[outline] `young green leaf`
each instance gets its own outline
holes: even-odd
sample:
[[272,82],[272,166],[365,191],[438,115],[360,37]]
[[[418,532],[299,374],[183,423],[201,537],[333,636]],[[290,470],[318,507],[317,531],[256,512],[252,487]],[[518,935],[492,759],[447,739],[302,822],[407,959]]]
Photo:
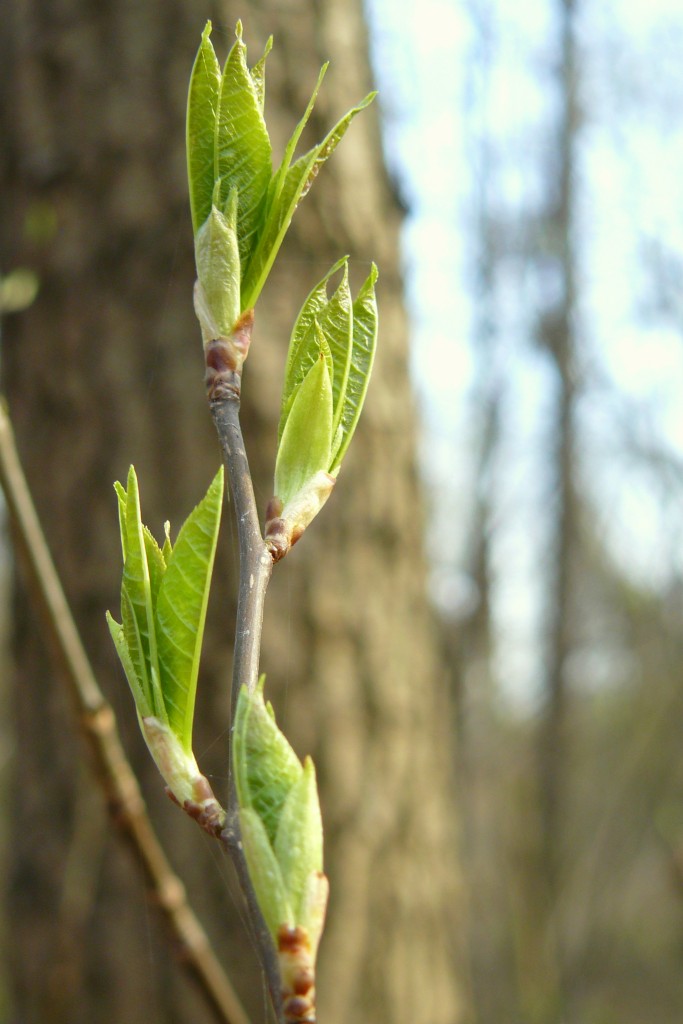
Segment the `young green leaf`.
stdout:
[[230,338],[240,313],[240,260],[237,230],[238,208],[239,200],[237,190],[232,188],[225,204],[225,213],[218,209],[220,182],[216,182],[210,214],[197,232],[195,238],[195,257],[198,279],[195,289],[195,308],[200,324],[205,345],[218,338]]
[[253,79],[246,62],[246,48],[241,37],[241,26],[238,22],[237,38],[228,56],[222,75],[216,129],[214,177],[221,180],[221,196],[224,203],[232,189],[236,189],[239,197],[237,230],[242,268],[244,274],[262,222],[265,200],[272,173],[271,145],[261,108],[260,91]]
[[153,709],[148,688],[144,684],[146,670],[143,662],[142,666],[134,664],[126,637],[124,627],[115,621],[109,612],[106,612],[106,620],[118,655],[121,662],[138,710],[141,717],[153,715]]
[[330,463],[333,434],[333,389],[324,355],[322,351],[296,393],[289,412],[278,450],[275,471],[275,493],[284,505],[297,495],[307,482],[319,472],[327,472]]
[[261,677],[256,692],[250,695],[245,685],[241,689],[237,705],[233,738],[233,761],[237,793],[240,807],[253,809],[264,824],[270,843],[274,843],[282,807],[291,788],[304,772],[300,761],[276,723],[271,708],[267,708],[263,696],[265,677]]
[[304,114],[296,126],[286,146],[282,161],[271,183],[269,194],[269,209],[279,201],[283,186],[301,135],[311,115],[322,83],[330,63],[326,62],[321,69],[315,86]]
[[249,872],[259,906],[271,935],[275,940],[281,925],[294,925],[295,920],[281,871],[264,824],[257,812],[251,808],[241,806],[239,813],[242,842]]
[[250,308],[254,305],[263,287],[298,204],[307,192],[320,169],[336,147],[357,114],[371,103],[377,93],[371,93],[355,107],[345,114],[328,134],[323,141],[287,168],[282,181],[272,195],[255,251],[243,272],[242,293],[242,309]]
[[220,68],[210,38],[212,24],[209,20],[205,27],[191,76],[188,97],[186,131],[189,191],[193,230],[195,234],[210,214],[214,184],[216,121],[221,77]]
[[329,894],[329,883],[327,877],[321,872],[312,872],[307,879],[298,923],[306,930],[309,938],[312,962],[315,962],[320,938],[323,930]]
[[371,91],[363,100],[344,115],[331,130],[322,142],[308,153],[301,157],[291,169],[293,171],[299,166],[308,169],[307,174],[303,181],[302,189],[299,199],[304,198],[324,163],[328,160],[343,137],[355,117],[372,103],[377,94],[376,91]]
[[[160,677],[156,642],[151,581],[140,511],[139,491],[136,473],[131,465],[128,476],[126,495],[126,546],[127,554],[124,566],[122,588],[122,618],[126,639],[137,670],[136,649],[139,643],[139,655],[146,668],[150,696],[154,697],[155,688],[159,685]],[[155,714],[162,712],[153,698]]]
[[147,527],[143,525],[143,536],[150,580],[150,588],[152,604],[152,608],[155,609],[159,588],[166,569],[166,562],[157,542]]
[[372,264],[370,274],[361,288],[353,305],[353,343],[347,383],[339,423],[339,434],[335,438],[335,452],[330,470],[332,473],[339,466],[347,450],[357,424],[365,398],[374,360],[377,338],[377,309],[375,295],[375,285],[378,274],[376,266]]
[[273,46],[273,38],[271,35],[267,40],[263,55],[256,64],[252,67],[250,72],[260,110],[263,113],[265,97],[265,67],[267,58]]
[[310,371],[322,354],[327,367],[330,383],[333,379],[334,373],[334,365],[330,348],[318,321],[314,320],[304,338],[297,355],[297,361],[288,389],[286,381],[283,398],[277,441],[281,442],[283,432],[294,402],[300,388]]
[[121,538],[122,554],[124,563],[127,555],[126,526],[126,507],[127,497],[126,492],[122,484],[116,480],[114,487],[117,495],[118,505],[118,511],[119,525]]
[[300,778],[292,787],[283,806],[274,846],[275,855],[280,867],[284,884],[296,922],[300,924],[309,875],[313,872],[323,872],[323,831],[314,765],[309,756],[304,761],[303,772]]
[[180,531],[159,587],[155,617],[156,633],[163,694],[169,725],[187,752],[191,751],[192,727],[198,671],[211,576],[217,540],[223,493],[223,471],[222,466],[209,488],[205,497],[187,518]]
[[[342,257],[308,295],[299,313],[292,332],[286,363],[278,435],[278,441],[281,437],[296,389],[301,384],[310,367],[319,355],[322,332],[320,326],[320,319],[329,303],[327,292],[327,281],[348,261],[348,257]],[[328,367],[332,381],[334,369],[333,365]]]
[[[152,673],[148,658],[148,651],[144,645],[135,611],[125,583],[121,587],[121,603],[122,627],[130,664],[135,674],[137,685],[131,687],[136,704],[141,715],[153,715],[166,722],[166,713],[158,673]],[[144,694],[144,702],[138,702],[138,693]]]
[[353,309],[348,277],[348,264],[345,262],[342,280],[329,302],[320,313],[318,320],[322,332],[330,348],[334,367],[334,374],[332,380],[333,404],[333,419],[332,436],[334,436],[340,421],[349,372],[353,339]]

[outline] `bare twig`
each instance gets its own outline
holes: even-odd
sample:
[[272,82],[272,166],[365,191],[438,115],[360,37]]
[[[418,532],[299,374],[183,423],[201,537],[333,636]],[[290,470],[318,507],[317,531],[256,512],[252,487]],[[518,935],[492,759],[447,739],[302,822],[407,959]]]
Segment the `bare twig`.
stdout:
[[113,711],[100,690],[79,636],[42,532],[15,446],[10,420],[4,403],[0,403],[0,484],[4,492],[18,551],[25,569],[31,596],[41,616],[55,663],[66,684],[82,730],[89,744],[99,779],[107,795],[110,811],[142,869],[153,895],[182,951],[182,962],[199,987],[221,1024],[249,1024],[248,1018],[231,984],[214,954],[206,934],[187,901],[184,886],[174,872],[153,829],[136,779],[121,744]]
[[[262,631],[264,601],[273,566],[273,559],[262,537],[249,466],[240,424],[241,374],[224,346],[217,343],[207,349],[207,391],[211,413],[215,423],[232,492],[238,533],[240,558],[238,601],[231,695],[233,718],[240,689],[243,684],[253,693],[257,685]],[[220,837],[234,864],[247,905],[249,924],[267,980],[277,1021],[284,1022],[280,973],[275,947],[258,905],[247,867],[242,845],[234,779],[231,784],[228,824]]]

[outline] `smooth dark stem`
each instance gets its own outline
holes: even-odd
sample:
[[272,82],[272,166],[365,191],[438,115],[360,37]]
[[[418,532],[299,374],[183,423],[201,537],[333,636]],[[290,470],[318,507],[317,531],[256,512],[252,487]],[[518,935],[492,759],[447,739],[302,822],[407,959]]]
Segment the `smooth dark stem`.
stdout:
[[273,559],[262,537],[249,467],[239,419],[240,397],[240,375],[234,372],[230,384],[221,389],[220,397],[212,399],[210,405],[220,442],[233,496],[239,541],[240,563],[238,601],[233,669],[232,704],[233,714],[240,688],[244,684],[252,694],[257,686],[265,595],[272,572]]
[[[240,558],[238,601],[232,680],[231,703],[233,721],[238,696],[242,684],[254,693],[258,680],[264,604],[267,587],[272,573],[273,559],[262,537],[251,477],[239,419],[242,374],[227,367],[220,367],[217,374],[215,365],[207,381],[210,408],[216,427],[231,487],[237,524]],[[237,801],[233,779],[229,799],[228,823],[220,838],[232,860],[247,904],[249,925],[267,980],[278,1024],[283,1022],[280,972],[274,943],[261,913],[249,875],[242,844]]]

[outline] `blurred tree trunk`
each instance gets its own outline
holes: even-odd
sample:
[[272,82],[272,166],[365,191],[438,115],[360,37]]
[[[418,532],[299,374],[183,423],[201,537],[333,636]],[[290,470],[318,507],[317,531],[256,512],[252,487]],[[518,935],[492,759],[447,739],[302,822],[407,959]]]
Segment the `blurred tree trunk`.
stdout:
[[576,415],[577,393],[576,333],[576,257],[573,230],[575,219],[577,162],[576,154],[579,119],[576,88],[575,0],[559,0],[557,15],[560,39],[558,71],[559,108],[548,179],[557,183],[552,191],[547,220],[555,278],[560,282],[558,301],[545,313],[538,336],[554,365],[557,390],[549,460],[552,483],[553,516],[548,561],[543,690],[545,703],[540,717],[538,773],[540,821],[540,866],[534,886],[538,891],[536,903],[542,927],[528,930],[537,934],[540,945],[533,961],[547,960],[547,969],[541,974],[533,968],[535,978],[545,980],[536,990],[537,980],[531,984],[533,1011],[526,1002],[530,1021],[560,1020],[564,1015],[567,993],[564,981],[563,931],[561,920],[561,899],[566,873],[563,822],[567,782],[568,748],[567,740],[568,662],[574,643],[573,598],[575,587],[573,568],[579,551],[578,500],[576,488]]
[[[120,562],[112,482],[134,461],[141,481],[144,519],[159,534],[167,516],[176,527],[209,482],[219,457],[203,393],[199,332],[191,309],[192,247],[185,186],[183,121],[187,78],[205,16],[213,15],[215,45],[224,56],[231,36],[216,6],[152,0],[139,5],[75,0],[8,0],[0,48],[1,203],[0,267],[34,267],[42,282],[35,306],[5,323],[1,369],[29,482],[93,664],[119,715],[155,820],[255,1021],[263,1017],[264,988],[225,886],[233,883],[216,847],[167,802],[139,738],[131,704],[103,622],[105,608],[117,609]],[[451,712],[424,590],[421,507],[414,461],[414,415],[406,367],[406,328],[397,258],[398,213],[382,167],[376,110],[359,121],[297,216],[293,235],[264,295],[244,384],[244,421],[260,504],[270,497],[279,388],[291,320],[308,290],[343,251],[360,262],[356,284],[372,257],[381,265],[381,347],[367,411],[336,493],[318,522],[276,573],[270,597],[262,663],[279,717],[300,753],[312,752],[319,767],[332,897],[321,967],[321,1019],[331,1024],[362,1017],[390,1024],[452,1024],[462,1018],[457,982],[459,899],[450,783]],[[18,577],[14,602],[14,675],[11,697],[16,729],[8,898],[14,1019],[31,1024],[149,1024],[210,1020],[176,968],[129,861],[120,851],[79,762],[81,751]],[[334,60],[312,126],[317,135],[370,87],[364,27],[358,2],[295,0],[227,11],[228,24],[241,14],[254,60],[272,30],[277,42],[269,63],[267,111],[277,147],[303,108],[324,58]],[[195,751],[219,791],[225,788],[229,664],[236,548],[227,507],[219,554],[199,692]]]

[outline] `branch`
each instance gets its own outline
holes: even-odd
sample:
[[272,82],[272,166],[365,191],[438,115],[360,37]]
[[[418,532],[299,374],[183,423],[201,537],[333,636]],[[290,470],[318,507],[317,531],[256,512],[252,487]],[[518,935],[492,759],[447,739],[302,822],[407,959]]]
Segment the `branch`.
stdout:
[[[211,342],[206,350],[207,376],[207,393],[233,495],[238,534],[240,558],[238,600],[231,694],[232,721],[241,685],[246,685],[251,693],[257,686],[265,597],[273,566],[273,560],[261,533],[251,476],[239,419],[241,392],[241,371],[236,368],[230,352],[221,342]],[[221,841],[233,861],[247,905],[249,926],[266,976],[277,1021],[283,1022],[281,979],[275,947],[259,907],[249,875],[243,850],[234,779],[231,783],[227,826],[221,835]]]
[[106,794],[111,817],[120,827],[174,936],[180,945],[184,965],[202,991],[221,1024],[249,1024],[248,1018],[231,984],[215,956],[205,932],[188,903],[184,887],[174,872],[153,829],[135,776],[128,762],[118,734],[114,713],[98,686],[72,617],[36,513],[15,445],[10,420],[5,405],[0,400],[0,484],[4,492],[17,547],[25,569],[31,597],[42,619],[53,659],[67,687],[76,716],[90,747],[98,778]]

